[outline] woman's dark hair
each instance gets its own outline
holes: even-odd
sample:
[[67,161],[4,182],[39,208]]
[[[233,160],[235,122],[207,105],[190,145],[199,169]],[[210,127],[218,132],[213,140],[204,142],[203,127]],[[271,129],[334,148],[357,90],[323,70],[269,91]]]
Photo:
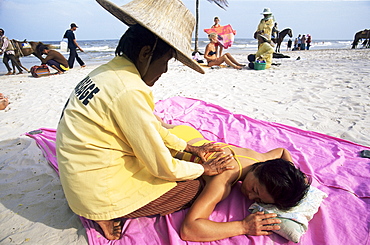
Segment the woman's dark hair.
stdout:
[[306,175],[298,169],[290,162],[279,158],[253,164],[250,170],[255,176],[259,181],[259,182],[265,186],[268,192],[274,200],[274,205],[281,209],[286,210],[293,207],[298,205],[300,201],[304,198],[308,191],[310,185],[310,181],[308,180]]
[[116,56],[121,56],[126,55],[130,60],[136,64],[137,59],[141,50],[145,46],[150,46],[152,49],[156,42],[156,44],[153,55],[151,61],[152,62],[160,58],[173,48],[147,29],[138,24],[137,24],[130,27],[124,34],[121,38],[115,52]]

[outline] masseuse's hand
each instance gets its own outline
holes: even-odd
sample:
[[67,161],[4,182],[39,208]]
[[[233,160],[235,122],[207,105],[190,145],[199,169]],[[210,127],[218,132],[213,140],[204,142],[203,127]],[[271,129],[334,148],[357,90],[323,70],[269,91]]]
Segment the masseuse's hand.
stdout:
[[197,156],[201,158],[202,162],[205,163],[206,161],[205,155],[208,153],[213,152],[221,152],[223,151],[220,147],[219,145],[211,143],[207,143],[200,146],[193,146],[188,144],[185,150],[185,151]]
[[230,165],[230,164],[234,156],[230,155],[226,155],[222,153],[216,153],[214,157],[215,157],[201,164],[203,166],[204,170],[203,176],[204,175],[211,176],[219,174],[227,170],[235,169],[233,168],[235,167]]
[[273,213],[265,214],[263,213],[265,212],[256,212],[256,213],[248,215],[242,222],[243,227],[244,231],[244,234],[249,235],[259,236],[260,235],[268,235],[272,234],[271,230],[279,230],[281,226],[273,224],[280,224],[282,220],[278,219],[274,219],[277,215]]

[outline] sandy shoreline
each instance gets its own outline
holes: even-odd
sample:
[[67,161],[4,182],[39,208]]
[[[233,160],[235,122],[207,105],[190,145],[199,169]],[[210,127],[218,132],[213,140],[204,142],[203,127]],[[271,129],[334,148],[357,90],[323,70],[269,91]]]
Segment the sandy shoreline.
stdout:
[[[243,114],[256,119],[280,123],[348,140],[363,145],[370,146],[370,49],[320,50],[282,52],[292,57],[288,59],[273,59],[282,65],[264,71],[246,70],[236,70],[229,68],[215,69],[205,68],[206,75],[197,74],[178,62],[171,62],[167,73],[163,75],[153,88],[156,101],[175,96],[181,96],[199,99],[219,105],[234,113]],[[21,135],[28,131],[43,127],[56,128],[64,104],[77,83],[97,66],[88,66],[84,68],[76,68],[65,74],[35,79],[28,74],[13,76],[0,75],[0,92],[9,97],[10,104],[7,109],[0,111],[0,221],[0,244],[18,244],[25,242],[32,244],[87,244],[86,234],[79,219],[69,209],[56,174],[49,166],[33,140]],[[232,54],[241,63],[247,63],[247,55]]]

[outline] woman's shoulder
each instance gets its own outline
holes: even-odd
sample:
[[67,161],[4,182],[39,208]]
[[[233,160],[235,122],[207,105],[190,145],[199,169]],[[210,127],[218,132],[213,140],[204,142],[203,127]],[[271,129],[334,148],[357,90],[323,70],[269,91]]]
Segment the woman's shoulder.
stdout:
[[214,43],[211,42],[207,44],[206,49],[206,50],[209,49],[213,49],[211,48],[215,47]]

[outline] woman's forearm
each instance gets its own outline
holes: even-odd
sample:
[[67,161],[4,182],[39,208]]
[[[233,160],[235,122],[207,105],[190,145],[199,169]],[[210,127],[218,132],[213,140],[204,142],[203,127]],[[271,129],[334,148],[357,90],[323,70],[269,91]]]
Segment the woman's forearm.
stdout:
[[196,241],[200,242],[211,241],[219,240],[243,234],[243,230],[242,221],[224,222],[217,222],[211,221],[207,219],[198,219],[190,222],[184,222],[181,228],[180,233],[181,239],[187,241]]

